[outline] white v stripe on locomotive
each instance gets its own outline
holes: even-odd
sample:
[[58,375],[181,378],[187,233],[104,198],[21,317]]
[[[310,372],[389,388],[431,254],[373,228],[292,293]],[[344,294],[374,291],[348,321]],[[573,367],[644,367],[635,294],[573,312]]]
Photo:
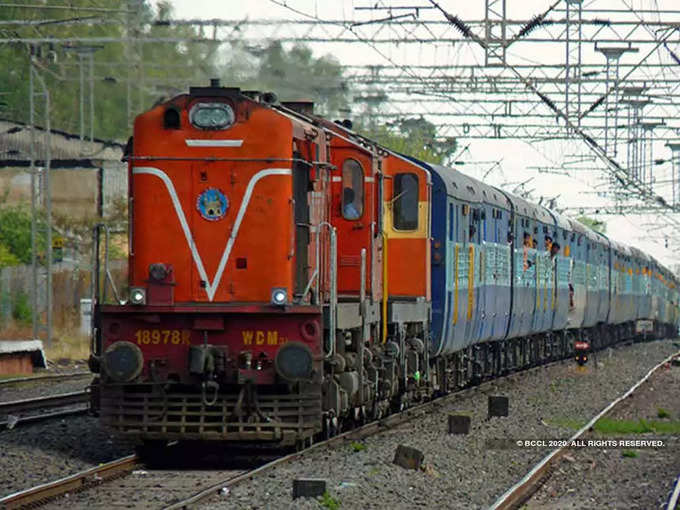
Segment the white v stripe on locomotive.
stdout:
[[185,142],[188,147],[242,147],[243,140],[214,139],[185,139]]
[[206,282],[206,292],[210,301],[212,301],[218,287],[231,251],[250,200],[254,188],[258,181],[265,177],[273,175],[292,175],[291,169],[276,168],[264,169],[256,173],[249,181],[234,224],[212,282],[208,278],[199,253],[172,181],[167,174],[158,168],[150,167],[133,167],[133,175],[146,174],[157,176],[164,183],[172,201],[174,208],[201,279]]

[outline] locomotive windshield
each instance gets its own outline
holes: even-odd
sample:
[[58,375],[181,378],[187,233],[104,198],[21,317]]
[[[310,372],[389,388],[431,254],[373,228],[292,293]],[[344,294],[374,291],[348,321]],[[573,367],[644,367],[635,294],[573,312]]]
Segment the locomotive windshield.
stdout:
[[394,185],[394,228],[398,230],[416,230],[418,226],[418,176],[412,173],[401,173],[395,176]]

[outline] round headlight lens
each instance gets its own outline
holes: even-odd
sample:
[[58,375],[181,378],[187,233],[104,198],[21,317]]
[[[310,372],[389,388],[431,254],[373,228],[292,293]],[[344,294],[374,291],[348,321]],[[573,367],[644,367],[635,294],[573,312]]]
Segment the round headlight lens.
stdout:
[[272,297],[273,302],[277,304],[284,304],[286,300],[286,294],[285,292],[281,290],[276,290],[278,291],[275,291]]
[[104,354],[102,363],[105,373],[113,380],[117,382],[128,382],[133,380],[141,373],[143,366],[143,354],[138,346],[128,341],[120,341],[114,343],[107,348]]
[[159,282],[165,280],[167,277],[169,272],[167,266],[161,263],[154,263],[149,265],[149,274],[152,279]]
[[196,127],[203,129],[209,129],[216,130],[229,128],[235,122],[235,115],[233,109],[229,105],[222,103],[198,103],[191,108],[190,113],[190,122]]
[[298,342],[288,342],[281,347],[278,351],[275,358],[275,365],[277,373],[283,378],[290,381],[305,380],[310,380],[312,376],[313,366],[313,356],[310,348],[305,344]]

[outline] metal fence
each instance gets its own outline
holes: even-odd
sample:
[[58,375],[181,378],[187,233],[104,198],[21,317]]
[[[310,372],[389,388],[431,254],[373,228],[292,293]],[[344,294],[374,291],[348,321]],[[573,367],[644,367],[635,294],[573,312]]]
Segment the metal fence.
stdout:
[[[90,268],[82,268],[70,267],[62,265],[53,271],[53,298],[52,307],[55,326],[62,328],[79,327],[81,299],[89,299],[92,295],[92,276]],[[20,325],[30,325],[32,314],[36,312],[31,309],[32,281],[32,269],[30,265],[7,267],[0,269],[0,333],[11,326]],[[110,263],[112,276],[121,288],[125,288],[127,276],[127,260],[115,260]],[[37,314],[45,314],[46,292],[46,285],[38,285],[37,307]]]

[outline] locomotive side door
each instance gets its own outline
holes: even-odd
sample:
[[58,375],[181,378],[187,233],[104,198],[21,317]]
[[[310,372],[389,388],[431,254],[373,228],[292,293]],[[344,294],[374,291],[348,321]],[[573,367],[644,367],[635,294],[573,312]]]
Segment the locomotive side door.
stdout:
[[337,169],[333,171],[332,182],[331,222],[337,230],[338,244],[338,296],[347,295],[356,296],[360,293],[361,272],[361,251],[366,248],[366,287],[367,293],[371,288],[371,273],[367,268],[371,268],[372,254],[372,234],[375,210],[375,175],[372,155],[355,147],[347,145],[333,148],[333,162]]

